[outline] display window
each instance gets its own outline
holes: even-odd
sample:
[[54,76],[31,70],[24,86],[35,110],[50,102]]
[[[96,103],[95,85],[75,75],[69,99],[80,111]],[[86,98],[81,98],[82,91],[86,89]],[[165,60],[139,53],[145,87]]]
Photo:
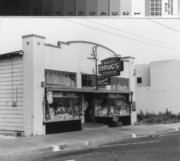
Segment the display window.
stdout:
[[130,103],[124,98],[126,97],[122,98],[114,98],[106,97],[108,98],[104,98],[96,99],[95,102],[95,116],[100,117],[106,117],[123,116],[130,115]]
[[59,92],[59,94],[54,96],[53,94],[53,100],[51,104],[47,103],[47,110],[45,110],[46,114],[45,115],[46,121],[63,121],[76,119],[80,119],[81,114],[82,112],[82,108],[81,101],[80,97],[75,95],[74,93],[72,94],[65,95],[62,93],[60,94]]
[[129,115],[130,113],[130,109],[129,111],[130,106],[129,103],[122,99],[120,99],[110,98],[109,101],[109,105],[110,111],[109,116],[122,116]]

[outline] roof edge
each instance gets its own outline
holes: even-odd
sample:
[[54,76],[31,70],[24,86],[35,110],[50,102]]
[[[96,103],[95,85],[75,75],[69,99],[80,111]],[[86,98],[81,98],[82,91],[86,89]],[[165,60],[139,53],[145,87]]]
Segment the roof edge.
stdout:
[[115,55],[117,55],[116,52],[109,48],[105,46],[98,43],[93,42],[89,41],[75,40],[74,41],[70,41],[66,42],[69,44],[76,43],[82,43],[94,45],[99,46],[105,49],[110,51],[111,52]]
[[8,59],[14,57],[18,57],[23,56],[23,53],[25,53],[21,50],[17,51],[16,51],[8,53],[0,54],[0,60]]
[[28,34],[30,35],[26,35],[22,36],[22,38],[35,37],[43,39],[47,39],[45,38],[47,37],[35,34]]

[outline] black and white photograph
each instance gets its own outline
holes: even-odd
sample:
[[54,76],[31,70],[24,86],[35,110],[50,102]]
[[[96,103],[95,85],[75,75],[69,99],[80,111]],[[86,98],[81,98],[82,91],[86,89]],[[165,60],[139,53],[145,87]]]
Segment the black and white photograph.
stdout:
[[[75,11],[68,15],[70,8],[66,3],[67,13],[63,15],[50,16],[45,14],[32,16],[16,14],[12,8],[4,10],[2,6],[7,3],[2,0],[0,4],[0,28],[0,161],[128,161],[180,161],[180,41],[180,19],[177,14],[179,10],[174,8],[180,4],[175,0],[168,1],[162,0],[162,11],[164,6],[168,13],[163,12],[158,8],[161,1],[157,1],[158,5],[151,0],[142,4],[146,6],[138,12],[138,5],[124,16],[121,8],[116,16],[104,15],[98,16],[99,10],[110,4],[110,0],[102,8],[100,0],[96,0],[97,4],[97,14],[75,16]],[[134,4],[134,2],[120,0],[125,4]],[[148,2],[151,6],[147,17]],[[157,10],[153,10],[152,3]],[[8,11],[9,15],[4,14]]]

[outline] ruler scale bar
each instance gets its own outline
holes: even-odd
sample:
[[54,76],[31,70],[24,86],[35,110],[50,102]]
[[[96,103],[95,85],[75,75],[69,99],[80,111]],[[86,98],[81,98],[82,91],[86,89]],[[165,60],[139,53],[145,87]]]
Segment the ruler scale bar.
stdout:
[[168,17],[169,18],[173,17],[177,18],[180,17],[180,0],[0,0],[0,16],[104,16],[137,17],[160,17],[164,18]]
[[145,15],[145,0],[138,0],[138,4],[137,1],[133,0],[135,1],[132,0],[132,16],[135,17],[144,17]]
[[75,0],[64,0],[64,15],[67,16],[74,16],[76,12],[75,11],[75,3],[76,5]]
[[53,9],[52,10],[53,16],[62,16],[64,13],[64,8],[63,10],[64,2],[63,0],[53,0],[53,8],[52,6]]
[[76,0],[76,15],[79,16],[85,16],[86,14],[86,0]]
[[48,16],[53,14],[52,10],[53,12],[53,1],[51,0],[43,0],[42,3],[42,15],[48,15]]
[[109,0],[109,15],[112,16],[120,16],[120,0]]
[[98,8],[97,5],[98,3],[97,2],[99,1],[95,0],[86,0],[86,15],[89,16],[97,16],[97,12]]
[[120,0],[120,16],[131,16],[131,0]]
[[97,15],[100,16],[108,16],[109,14],[109,0],[98,0],[97,3],[98,1],[97,5],[98,9],[97,7]]

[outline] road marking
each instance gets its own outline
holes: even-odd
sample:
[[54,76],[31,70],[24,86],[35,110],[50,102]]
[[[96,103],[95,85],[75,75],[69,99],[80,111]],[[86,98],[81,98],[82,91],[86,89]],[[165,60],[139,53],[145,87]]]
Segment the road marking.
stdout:
[[77,161],[73,159],[74,160],[64,160],[67,161]]
[[179,133],[177,134],[169,134],[159,135],[159,137],[169,136],[173,136],[180,135]]
[[102,146],[98,148],[101,148],[111,147],[118,146],[131,145],[145,144],[152,143],[156,143],[160,142],[158,139],[157,141],[153,141],[141,142],[130,143],[126,143],[122,144],[124,143],[110,145]]

